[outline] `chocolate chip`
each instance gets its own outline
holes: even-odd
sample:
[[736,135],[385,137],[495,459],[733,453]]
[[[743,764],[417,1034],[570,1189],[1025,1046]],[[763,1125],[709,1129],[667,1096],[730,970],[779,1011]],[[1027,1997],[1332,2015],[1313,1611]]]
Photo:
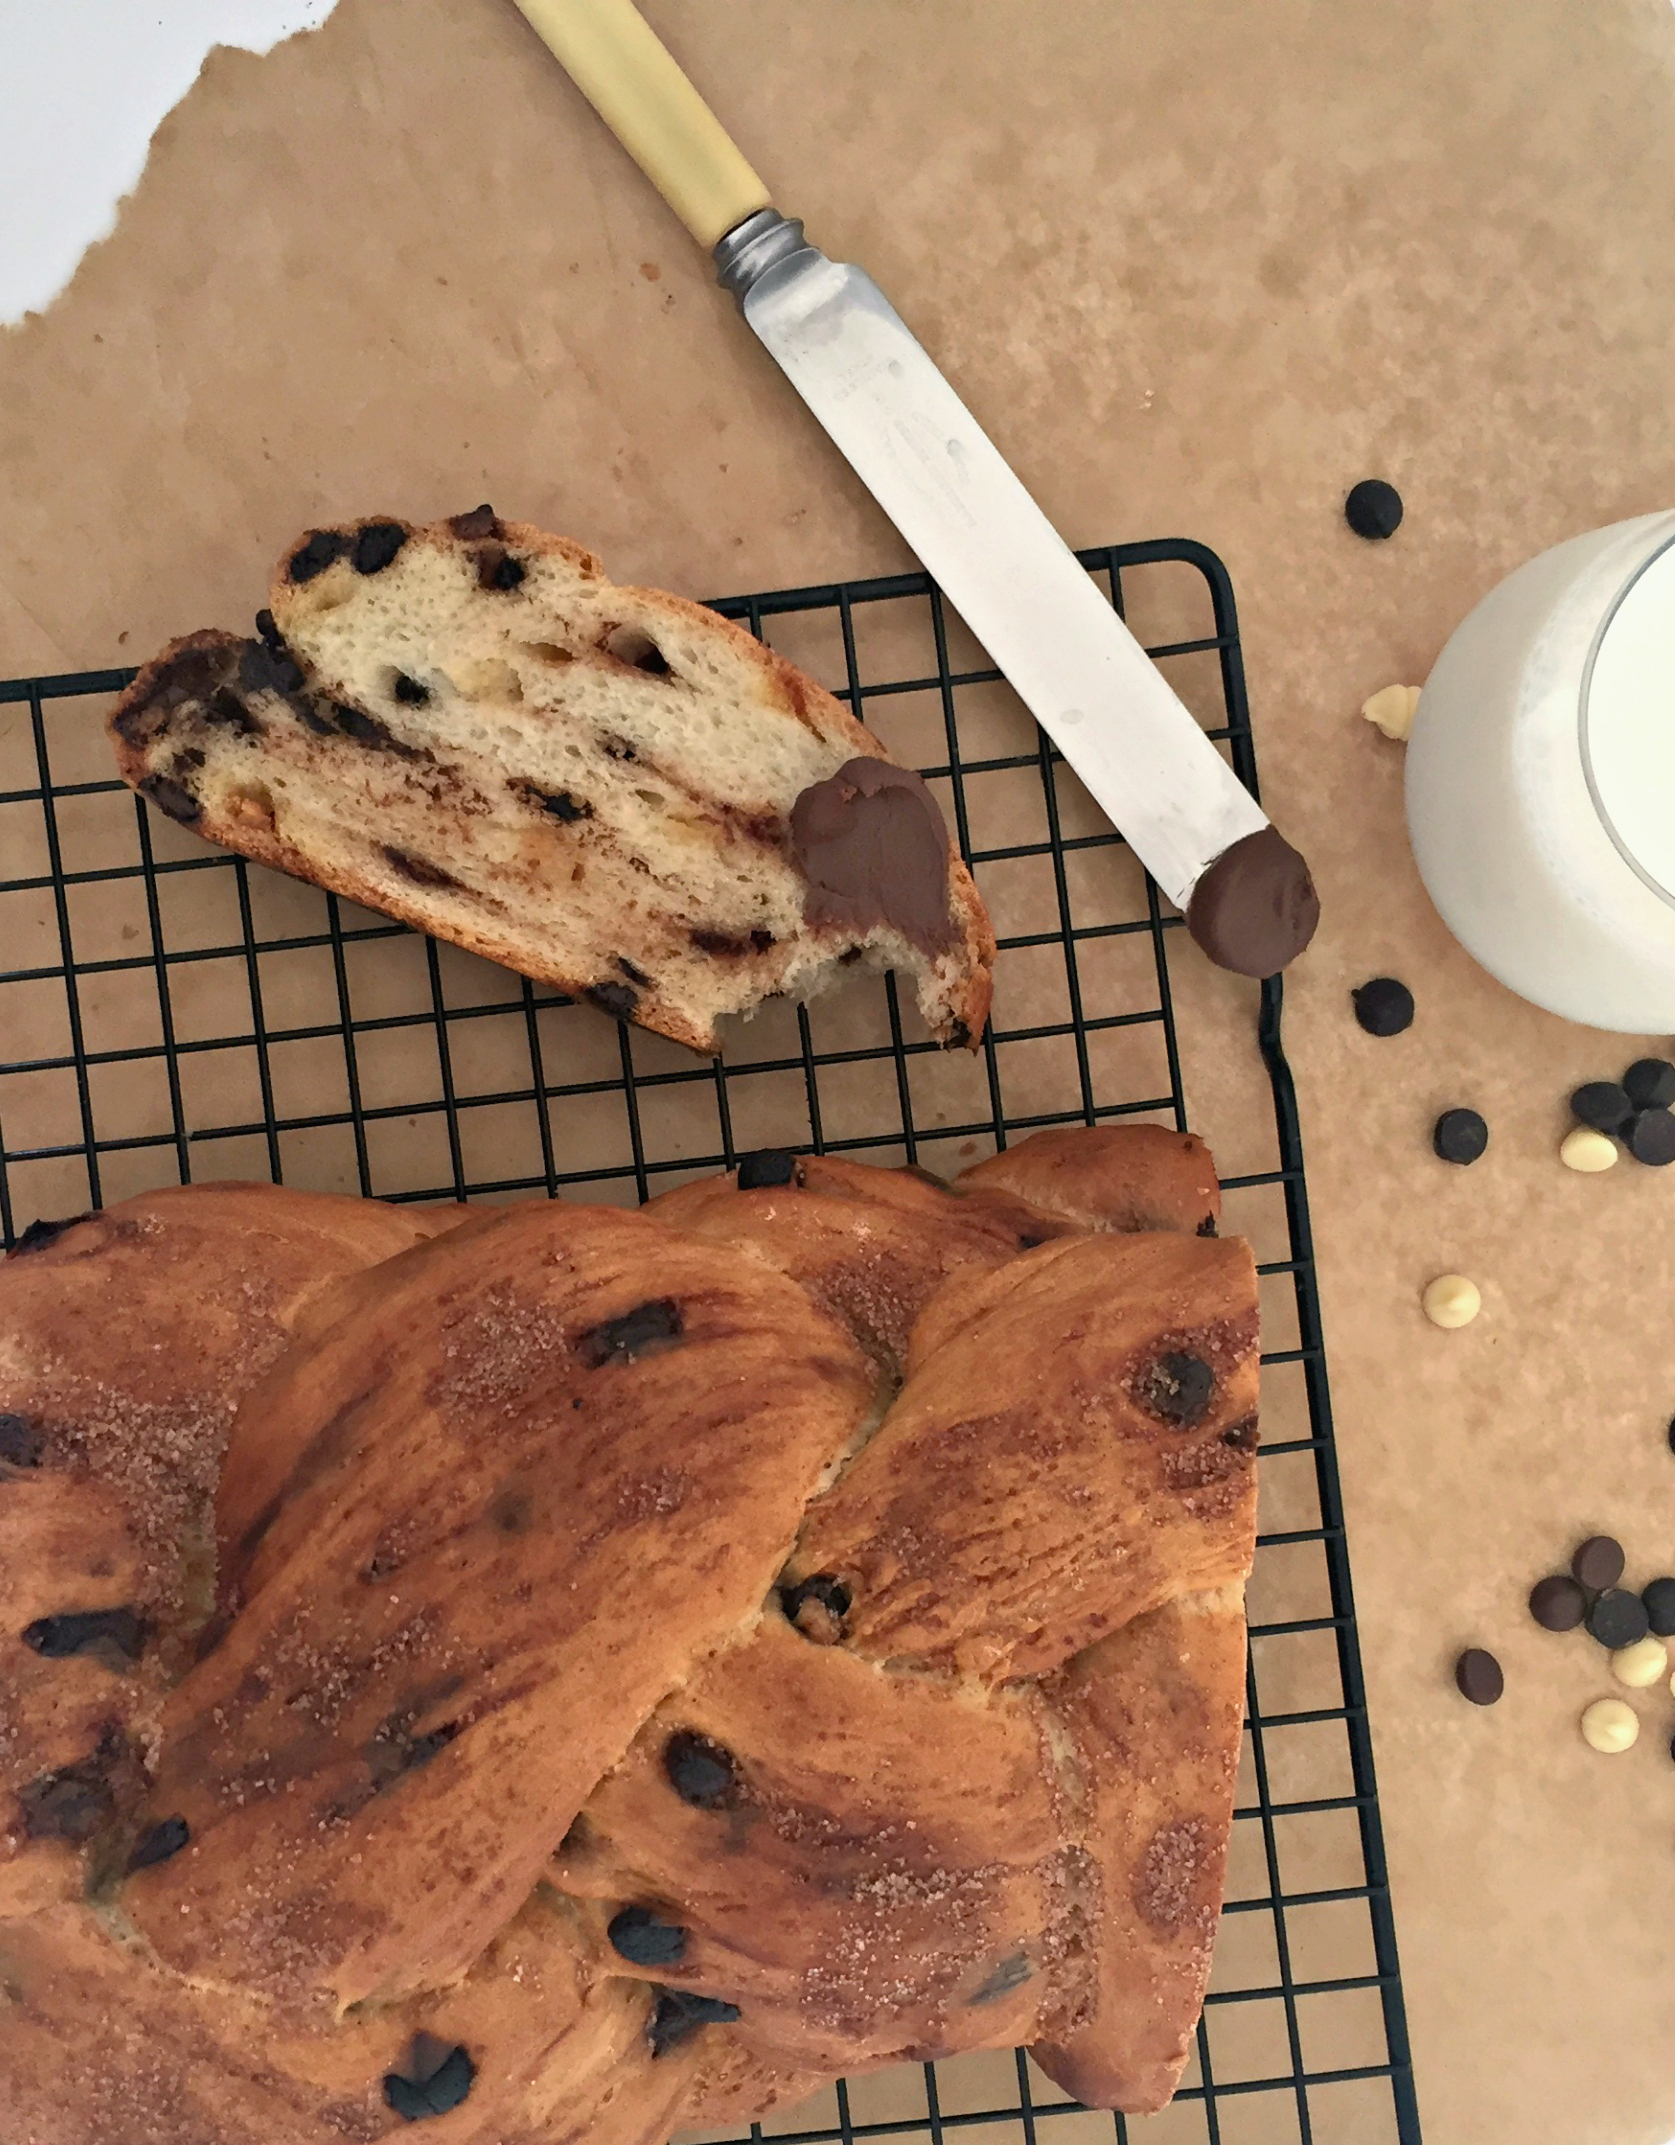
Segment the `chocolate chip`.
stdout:
[[1380,1037],[1390,1037],[1403,1032],[1412,1025],[1415,1012],[1413,995],[1407,986],[1395,978],[1379,977],[1371,980],[1352,992],[1356,1020],[1366,1033]]
[[426,686],[406,673],[397,671],[392,682],[392,694],[398,703],[412,706],[425,705],[430,699],[430,691]]
[[828,1645],[839,1643],[845,1635],[845,1620],[852,1605],[851,1590],[832,1575],[820,1574],[779,1590],[783,1613],[800,1633],[817,1644]]
[[153,1826],[142,1836],[129,1858],[126,1868],[130,1875],[140,1870],[169,1860],[190,1842],[190,1827],[185,1817],[173,1816]]
[[1209,1239],[1216,1238],[1218,1233],[1216,1217],[1208,1214],[1200,1223],[1195,1232],[1198,1237]]
[[1344,499],[1344,516],[1354,533],[1368,540],[1387,539],[1395,533],[1403,518],[1403,502],[1397,490],[1385,480],[1367,478],[1355,484]]
[[1468,1108],[1453,1108],[1440,1115],[1433,1129],[1433,1150],[1440,1159],[1458,1165],[1471,1165],[1486,1151],[1489,1136],[1486,1122],[1480,1114]]
[[526,577],[527,568],[498,545],[485,546],[478,556],[478,586],[485,590],[509,592],[519,587]]
[[392,741],[391,734],[385,726],[363,710],[352,704],[334,701],[329,704],[331,718],[338,730],[355,742],[372,747],[386,746]]
[[1621,1589],[1609,1588],[1597,1596],[1588,1612],[1587,1625],[1590,1635],[1612,1652],[1633,1645],[1646,1636],[1649,1629],[1649,1616],[1646,1606],[1639,1596]]
[[631,1361],[681,1338],[684,1323],[676,1300],[666,1297],[644,1302],[616,1318],[604,1322],[578,1336],[577,1352],[591,1369],[613,1362]]
[[585,993],[588,999],[602,1010],[616,1018],[627,1019],[632,1018],[638,1002],[638,994],[626,984],[609,980],[589,987]]
[[253,619],[257,635],[272,651],[284,651],[285,643],[270,609],[265,607],[258,610]]
[[139,793],[166,815],[179,823],[190,825],[201,816],[201,805],[188,789],[168,775],[156,774],[145,778],[137,785]]
[[1675,1162],[1675,1114],[1664,1108],[1649,1108],[1636,1112],[1623,1136],[1628,1149],[1635,1159],[1648,1166],[1663,1167]]
[[664,1966],[677,1964],[685,1957],[688,1941],[687,1931],[679,1925],[665,1920],[650,1909],[637,1905],[629,1905],[613,1916],[607,1927],[607,1937],[614,1950],[631,1963],[642,1966]]
[[19,1790],[18,1799],[22,1811],[26,1837],[34,1839],[60,1838],[81,1845],[115,1817],[111,1777],[124,1754],[125,1743],[119,1728],[107,1727],[94,1751],[86,1759],[40,1776]]
[[241,735],[259,735],[263,727],[245,704],[230,688],[224,686],[217,689],[203,709],[204,720],[212,726],[231,729]]
[[290,557],[287,576],[293,584],[307,583],[341,557],[348,548],[348,541],[340,532],[333,530],[311,531],[305,541]]
[[[247,692],[272,692],[290,700],[304,688],[304,674],[276,633],[271,642],[247,641],[242,646],[238,674],[240,687]],[[263,616],[272,624],[271,613],[258,614],[258,627]]]
[[616,959],[616,965],[631,983],[642,986],[650,984],[650,976],[627,958],[619,955]]
[[705,2024],[734,2022],[741,2016],[738,2006],[717,1998],[679,1990],[659,1989],[648,2032],[653,2058],[661,2056]]
[[967,1049],[971,1047],[972,1038],[969,1024],[962,1019],[956,1018],[951,1024],[944,1048],[951,1049]]
[[500,523],[491,505],[484,503],[475,508],[451,517],[448,525],[453,535],[464,540],[476,540],[501,537],[502,532]]
[[764,951],[774,943],[771,934],[759,931],[743,932],[726,932],[704,927],[690,927],[688,933],[689,940],[695,950],[715,958],[742,958],[753,952]]
[[62,1613],[35,1620],[21,1633],[24,1644],[46,1659],[62,1659],[89,1652],[113,1652],[131,1663],[141,1658],[149,1628],[131,1607],[104,1610]]
[[1574,1091],[1570,1099],[1571,1112],[1581,1124],[1609,1134],[1617,1134],[1625,1127],[1633,1113],[1633,1107],[1624,1088],[1615,1082],[1598,1081],[1585,1084]]
[[432,2066],[429,2061],[428,2036],[417,2037],[408,2067],[418,2075],[386,2074],[382,2083],[386,2104],[405,2121],[415,2122],[451,2112],[468,2098],[478,2067],[464,2046],[456,2043]]
[[601,746],[607,757],[620,762],[628,763],[636,761],[635,748],[629,741],[619,736],[612,734],[601,737]]
[[1578,1546],[1571,1559],[1571,1572],[1575,1579],[1590,1592],[1601,1592],[1614,1586],[1623,1573],[1625,1558],[1621,1545],[1614,1538],[1600,1536],[1587,1538]]
[[83,1222],[93,1218],[93,1209],[74,1216],[57,1219],[39,1218],[29,1224],[8,1252],[7,1257],[19,1257],[46,1248],[65,1232]]
[[717,1810],[735,1805],[742,1798],[736,1758],[725,1747],[693,1730],[680,1730],[671,1735],[663,1750],[663,1765],[672,1786],[683,1801],[703,1810]]
[[1455,1678],[1458,1689],[1473,1705],[1486,1706],[1496,1703],[1504,1693],[1504,1677],[1500,1664],[1493,1655],[1480,1648],[1471,1648],[1460,1654],[1455,1667]]
[[1200,1421],[1209,1409],[1215,1390],[1215,1376],[1209,1365],[1195,1356],[1184,1353],[1166,1353],[1155,1360],[1142,1374],[1136,1385],[1136,1397],[1149,1411],[1165,1421],[1188,1427]]
[[1002,1960],[969,2001],[972,2006],[978,2006],[991,2002],[1023,1985],[1031,1978],[1032,1968],[1027,1955],[1020,1951]]
[[1666,1108],[1675,1103],[1675,1064],[1663,1059],[1649,1058],[1637,1061],[1624,1073],[1622,1085],[1631,1103],[1637,1108]]
[[381,845],[384,858],[399,874],[413,883],[424,887],[445,890],[461,890],[461,882],[442,867],[393,845]]
[[1652,1581],[1642,1590],[1641,1599],[1648,1615],[1648,1629],[1657,1636],[1665,1638],[1675,1636],[1675,1578],[1661,1577]]
[[14,1413],[0,1413],[0,1462],[21,1468],[39,1467],[44,1448],[44,1441],[36,1428],[26,1418]]
[[1534,1620],[1545,1629],[1557,1632],[1569,1631],[1580,1626],[1587,1614],[1587,1594],[1574,1578],[1563,1575],[1552,1575],[1538,1582],[1529,1595],[1529,1609]]
[[789,1186],[798,1182],[797,1158],[790,1150],[770,1149],[747,1153],[740,1158],[737,1173],[737,1189],[749,1190]]
[[566,824],[593,817],[592,805],[578,800],[568,791],[547,792],[531,784],[523,784],[522,793],[542,810]]
[[1257,1420],[1253,1415],[1233,1425],[1221,1433],[1220,1443],[1232,1449],[1248,1452],[1256,1450],[1260,1441],[1260,1433]]
[[354,540],[352,563],[357,574],[369,576],[380,572],[394,560],[407,540],[407,532],[401,525],[393,522],[375,522],[362,527]]

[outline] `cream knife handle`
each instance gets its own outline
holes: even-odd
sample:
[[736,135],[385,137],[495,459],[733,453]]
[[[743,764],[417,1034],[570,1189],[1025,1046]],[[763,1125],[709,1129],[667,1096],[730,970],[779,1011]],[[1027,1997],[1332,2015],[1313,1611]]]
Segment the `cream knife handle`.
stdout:
[[522,12],[608,126],[698,242],[708,250],[728,231],[769,202],[769,193],[631,0],[516,0]]

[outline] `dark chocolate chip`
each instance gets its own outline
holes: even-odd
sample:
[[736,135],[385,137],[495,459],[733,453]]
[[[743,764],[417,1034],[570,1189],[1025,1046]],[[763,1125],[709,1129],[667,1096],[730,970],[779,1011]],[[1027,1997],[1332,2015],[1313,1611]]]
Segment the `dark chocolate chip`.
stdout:
[[701,1809],[717,1810],[735,1805],[742,1797],[736,1758],[724,1746],[693,1730],[680,1730],[671,1735],[663,1751],[664,1770],[676,1792],[684,1802]]
[[84,1760],[39,1776],[17,1792],[27,1838],[35,1839],[58,1838],[82,1845],[114,1817],[115,1805],[110,1779],[124,1753],[125,1745],[120,1729],[107,1727],[96,1749]]
[[179,823],[190,825],[201,816],[201,805],[188,789],[167,775],[158,774],[145,777],[138,785],[139,793],[166,815]]
[[1582,1586],[1572,1577],[1565,1575],[1552,1575],[1538,1582],[1529,1595],[1529,1609],[1534,1620],[1546,1630],[1561,1632],[1577,1628],[1584,1622],[1587,1609],[1587,1596]]
[[715,958],[739,958],[766,948],[757,942],[761,939],[772,945],[771,935],[757,933],[727,932],[699,926],[689,928],[688,937],[695,950]]
[[[272,642],[246,641],[241,650],[238,678],[241,689],[249,693],[270,691],[288,699],[301,693],[304,686],[304,673],[276,634]],[[267,616],[271,625],[271,614],[263,613],[258,616]]]
[[565,824],[593,817],[592,805],[578,800],[568,791],[552,792],[544,791],[532,784],[523,785],[523,793],[542,810]]
[[1647,1611],[1649,1630],[1658,1637],[1675,1637],[1675,1578],[1661,1577],[1651,1581],[1642,1591],[1641,1600]]
[[798,1181],[796,1156],[790,1150],[770,1149],[747,1153],[740,1158],[737,1173],[737,1189],[749,1190],[790,1186]]
[[1571,1112],[1579,1122],[1594,1129],[1614,1135],[1623,1130],[1633,1113],[1633,1107],[1624,1088],[1615,1082],[1598,1081],[1585,1084],[1574,1091],[1570,1099]]
[[1397,490],[1385,480],[1367,478],[1355,484],[1347,494],[1344,504],[1344,517],[1355,534],[1369,540],[1386,539],[1394,534],[1403,517],[1403,502]]
[[1440,1159],[1458,1165],[1470,1165],[1482,1156],[1486,1149],[1489,1137],[1486,1121],[1478,1112],[1467,1108],[1453,1108],[1439,1116],[1433,1129],[1433,1150]]
[[741,2016],[738,2006],[718,1998],[679,1990],[659,1989],[648,2032],[653,2058],[661,2056],[705,2024],[734,2022]]
[[650,976],[627,958],[619,955],[615,958],[618,967],[631,983],[642,986],[648,985],[651,980]]
[[113,1652],[129,1662],[140,1659],[149,1632],[145,1621],[130,1607],[103,1610],[62,1613],[35,1620],[21,1633],[24,1644],[47,1659],[62,1659],[88,1652]]
[[607,1013],[619,1019],[628,1019],[632,1017],[638,1003],[638,993],[628,985],[613,981],[604,981],[589,987],[585,994],[590,1001]]
[[213,726],[231,729],[241,735],[259,735],[263,727],[245,704],[230,688],[224,686],[217,689],[203,709],[204,720]]
[[497,538],[501,535],[501,526],[492,506],[486,502],[474,508],[451,517],[449,521],[449,528],[456,537],[465,540]]
[[667,1921],[645,1906],[629,1905],[613,1916],[607,1927],[607,1937],[614,1950],[628,1962],[641,1966],[667,1966],[677,1964],[685,1957],[689,1937],[684,1927]]
[[77,1215],[58,1219],[39,1218],[29,1224],[8,1252],[7,1257],[20,1257],[47,1247],[68,1230],[93,1217],[93,1209]]
[[1675,1163],[1675,1115],[1665,1108],[1647,1108],[1636,1113],[1624,1135],[1625,1144],[1636,1160],[1649,1166],[1662,1167]]
[[1649,1632],[1649,1613],[1641,1597],[1625,1590],[1611,1588],[1597,1595],[1588,1612],[1587,1627],[1591,1635],[1602,1645],[1613,1651],[1635,1644]]
[[331,718],[340,732],[355,742],[372,747],[386,746],[392,741],[390,732],[381,722],[353,704],[333,701],[330,705]]
[[411,706],[423,705],[429,702],[430,692],[426,686],[406,673],[397,671],[392,682],[392,695],[398,703]]
[[635,748],[630,742],[619,736],[612,734],[602,737],[601,746],[607,757],[620,762],[628,763],[636,760]]
[[39,1466],[44,1449],[44,1441],[40,1433],[29,1420],[15,1413],[0,1413],[0,1462],[21,1468],[33,1468]]
[[283,637],[279,631],[271,609],[264,607],[255,614],[254,623],[257,634],[270,650],[277,652],[283,651],[285,647]]
[[965,1020],[956,1018],[951,1024],[944,1047],[949,1050],[970,1048],[972,1041],[971,1028]]
[[1460,1655],[1455,1666],[1455,1681],[1462,1695],[1475,1705],[1482,1706],[1492,1705],[1500,1699],[1504,1690],[1504,1677],[1500,1664],[1493,1655],[1480,1648],[1470,1648]]
[[779,1590],[783,1613],[801,1634],[818,1644],[828,1645],[840,1642],[845,1634],[845,1620],[852,1605],[851,1591],[843,1582],[830,1575],[818,1574]]
[[1571,1559],[1571,1572],[1575,1579],[1590,1592],[1601,1592],[1614,1586],[1623,1573],[1625,1558],[1621,1545],[1614,1538],[1599,1536],[1587,1538],[1578,1546]]
[[1256,1450],[1260,1441],[1259,1425],[1255,1417],[1249,1417],[1231,1426],[1221,1434],[1220,1442],[1229,1448],[1248,1452]]
[[1031,1978],[1032,1967],[1026,1954],[1020,1951],[1000,1961],[986,1981],[968,2001],[974,2007],[991,2002],[1023,1985]]
[[1371,980],[1353,991],[1352,996],[1356,1019],[1366,1033],[1380,1037],[1390,1037],[1403,1032],[1412,1025],[1415,1013],[1414,997],[1407,986],[1395,978],[1379,977]]
[[425,887],[445,890],[461,888],[461,882],[439,865],[392,845],[381,845],[384,857],[399,874],[413,883]]
[[[415,2122],[449,2113],[467,2099],[476,2075],[476,2064],[463,2045],[456,2044],[431,2068],[427,2052],[416,2059],[423,2068],[422,2075],[410,2076],[390,2072],[383,2079],[385,2104],[406,2121]],[[414,2044],[418,2051],[426,2036]],[[415,2067],[414,2059],[410,2059],[409,2070]]]
[[401,525],[393,522],[374,522],[362,527],[354,540],[352,560],[355,571],[362,576],[370,576],[383,570],[394,560],[407,540],[407,532]]
[[527,568],[498,545],[485,546],[478,556],[478,586],[485,590],[509,592],[519,587],[526,577]]
[[190,1842],[190,1826],[184,1817],[172,1816],[151,1827],[139,1840],[128,1860],[126,1872],[130,1875],[140,1870],[169,1860]]
[[1188,1427],[1200,1421],[1209,1409],[1215,1390],[1215,1376],[1209,1365],[1195,1356],[1184,1353],[1165,1353],[1145,1370],[1135,1387],[1140,1404],[1165,1421]]
[[1672,1418],[1669,1424],[1667,1434],[1667,1441],[1671,1452],[1675,1454],[1675,1418]]
[[666,1297],[645,1301],[617,1318],[609,1320],[581,1334],[576,1344],[583,1361],[592,1369],[614,1362],[632,1361],[645,1354],[679,1340],[683,1332],[683,1321],[679,1306],[673,1298]]
[[1627,1069],[1623,1077],[1622,1085],[1630,1101],[1637,1109],[1666,1108],[1675,1103],[1675,1065],[1664,1059],[1650,1058],[1637,1061]]
[[1199,1224],[1195,1233],[1200,1238],[1212,1239],[1217,1237],[1218,1231],[1216,1217],[1208,1214]]
[[292,554],[288,568],[290,582],[298,584],[309,582],[343,555],[348,548],[348,541],[340,532],[333,530],[317,530],[310,533],[305,542]]

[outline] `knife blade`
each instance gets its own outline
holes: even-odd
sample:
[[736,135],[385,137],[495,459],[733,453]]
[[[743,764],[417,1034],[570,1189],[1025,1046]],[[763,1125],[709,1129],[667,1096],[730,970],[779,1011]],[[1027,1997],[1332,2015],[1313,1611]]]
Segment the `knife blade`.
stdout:
[[629,0],[516,0],[522,12],[700,243],[711,248],[722,283],[739,299],[746,321],[1041,726],[1218,964],[1253,976],[1275,973],[1310,942],[1319,911],[1306,862],[1278,833],[872,279],[859,267],[831,260],[770,204],[763,185]]

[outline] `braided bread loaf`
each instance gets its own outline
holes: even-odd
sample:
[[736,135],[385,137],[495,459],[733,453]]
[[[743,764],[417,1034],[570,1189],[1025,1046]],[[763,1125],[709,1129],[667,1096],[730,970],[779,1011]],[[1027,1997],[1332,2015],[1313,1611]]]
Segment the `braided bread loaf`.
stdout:
[[[122,1356],[125,1422],[198,1351],[205,1392],[244,1387],[216,1433],[215,1596],[180,1577],[202,1503],[170,1506],[178,1553],[152,1548],[144,1631],[175,1601],[167,1642],[27,1663],[68,1677],[53,1739],[8,1734],[22,1658],[1,1631],[0,1817],[16,1863],[39,1849],[53,1795],[29,1766],[99,1765],[101,1721],[134,1721],[47,1882],[0,1888],[0,2068],[26,2145],[265,2145],[382,2137],[426,2119],[440,2145],[653,2145],[677,2124],[740,2121],[844,2071],[1020,2041],[1078,2098],[1137,2111],[1168,2100],[1203,1996],[1225,1854],[1242,1711],[1243,1587],[1255,1535],[1256,1289],[1248,1248],[1213,1236],[1220,1203],[1208,1151],[1184,1135],[1133,1128],[1041,1136],[945,1185],[924,1175],[779,1154],[663,1196],[640,1215],[550,1203],[479,1212],[420,1241],[426,1222],[350,1202],[304,1282],[288,1194],[261,1189],[160,1195],[212,1236],[272,1207],[273,1276],[203,1283],[203,1300],[261,1299],[245,1354],[193,1338],[179,1364]],[[5,1606],[60,1620],[137,1589],[135,1478],[46,1388],[40,1352],[8,1389],[0,1517],[44,1489],[55,1516],[26,1541],[27,1590]],[[84,1264],[177,1324],[211,1329],[163,1235],[124,1237],[121,1208],[0,1269],[0,1329],[34,1317],[29,1272],[91,1232]]]

